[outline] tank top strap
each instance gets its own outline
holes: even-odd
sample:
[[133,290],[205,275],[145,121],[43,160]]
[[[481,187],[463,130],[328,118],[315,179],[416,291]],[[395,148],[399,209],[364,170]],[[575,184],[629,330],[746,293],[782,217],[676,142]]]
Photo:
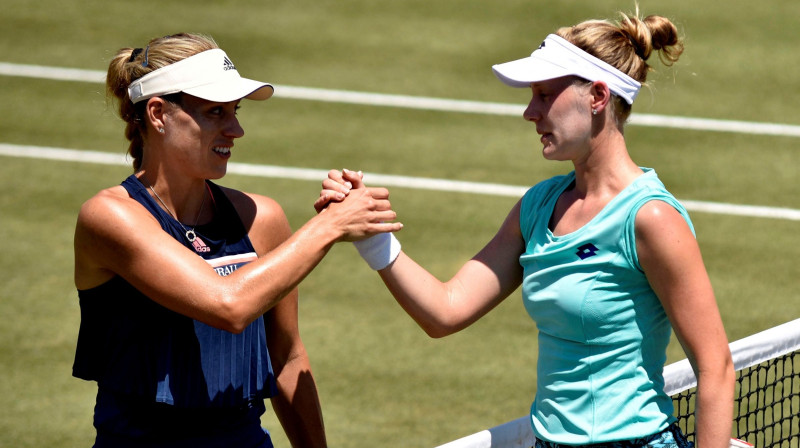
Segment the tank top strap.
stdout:
[[163,230],[169,234],[175,239],[189,248],[193,246],[185,239],[185,231],[178,221],[175,219],[158,204],[156,202],[147,190],[143,183],[133,174],[132,174],[121,183],[131,197],[143,206],[156,218]]

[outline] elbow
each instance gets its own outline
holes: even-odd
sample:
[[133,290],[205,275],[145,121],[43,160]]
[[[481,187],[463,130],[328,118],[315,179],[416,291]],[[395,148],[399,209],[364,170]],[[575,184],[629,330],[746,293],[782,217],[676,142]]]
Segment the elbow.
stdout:
[[224,331],[234,334],[240,334],[246,329],[249,324],[240,320],[226,319],[222,319],[217,323],[212,326]]
[[219,309],[215,316],[215,320],[211,325],[221,330],[236,334],[241,334],[258,316],[252,317],[242,309],[239,301],[227,296],[219,301]]
[[221,329],[230,333],[235,334],[241,334],[249,324],[244,325],[239,322],[231,322],[224,325]]
[[418,322],[419,325],[428,336],[433,339],[440,339],[455,333],[459,331],[462,328],[442,322]]
[[223,330],[236,334],[242,333],[245,329],[274,306],[286,296],[289,292],[283,292],[272,295],[266,295],[254,297],[250,295],[248,291],[243,291],[236,289],[231,289],[219,293],[216,297],[215,308],[213,312],[216,324],[211,325]]
[[443,338],[458,332],[470,325],[473,321],[466,317],[456,308],[452,306],[446,306],[438,308],[424,308],[404,307],[408,313],[418,325],[430,338],[437,339]]
[[736,378],[735,367],[729,352],[725,352],[727,356],[722,356],[713,364],[709,365],[705,365],[695,369],[695,375],[698,381],[698,388],[702,385],[714,390],[716,394],[721,394],[723,397],[734,393]]
[[423,329],[428,336],[433,339],[439,339],[447,336],[452,333],[450,333],[442,330],[438,328],[427,328],[423,327]]
[[731,354],[727,349],[726,354],[720,362],[720,373],[721,381],[725,384],[727,384],[733,387],[736,381],[736,377],[735,366]]

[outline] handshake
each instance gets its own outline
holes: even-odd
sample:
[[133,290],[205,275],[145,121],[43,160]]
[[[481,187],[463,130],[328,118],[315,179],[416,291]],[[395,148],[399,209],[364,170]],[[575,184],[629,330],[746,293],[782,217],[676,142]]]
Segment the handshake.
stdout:
[[366,209],[357,208],[360,213],[350,218],[363,217],[363,221],[356,221],[351,224],[353,231],[345,234],[344,239],[352,241],[359,253],[373,270],[382,270],[391,265],[401,252],[401,245],[392,232],[402,230],[402,223],[392,222],[396,217],[388,198],[390,192],[385,188],[367,188],[363,181],[363,173],[345,169],[341,171],[335,170],[329,171],[328,178],[323,181],[319,198],[314,202],[314,207],[318,214],[324,214],[331,208],[345,205],[349,200]]

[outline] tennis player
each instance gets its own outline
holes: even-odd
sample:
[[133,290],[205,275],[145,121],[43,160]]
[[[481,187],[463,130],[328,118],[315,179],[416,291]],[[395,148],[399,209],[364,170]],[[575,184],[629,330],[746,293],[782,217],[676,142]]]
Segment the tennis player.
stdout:
[[240,99],[266,100],[274,93],[271,85],[241,77],[231,59],[207,36],[180,34],[152,40],[145,48],[122,48],[108,65],[107,93],[118,101],[135,173],[116,186],[100,191],[81,207],[75,235],[75,281],[80,297],[81,321],[73,372],[76,377],[98,382],[94,422],[97,433],[95,447],[235,447],[272,448],[269,433],[260,426],[268,397],[293,447],[321,447],[327,445],[321,409],[309,361],[298,331],[298,285],[337,241],[360,239],[382,232],[399,230],[384,189],[362,190],[325,210],[293,234],[282,209],[273,199],[220,186],[209,180],[223,177],[236,140],[245,134],[237,118]]
[[[533,96],[523,116],[537,128],[545,160],[570,161],[575,170],[534,185],[512,209],[494,238],[447,282],[439,281],[404,253],[395,237],[387,233],[356,243],[360,253],[379,274],[400,305],[433,338],[458,332],[483,316],[521,286],[525,308],[538,327],[537,392],[529,413],[537,448],[557,448],[575,446],[614,447],[686,447],[691,445],[674,422],[672,401],[664,392],[663,366],[672,328],[683,346],[697,376],[696,442],[700,448],[723,448],[729,445],[733,407],[734,371],[723,324],[687,211],[667,190],[653,169],[634,164],[627,149],[623,128],[649,70],[648,59],[655,51],[668,66],[677,61],[684,48],[674,23],[661,16],[639,18],[638,13],[623,16],[619,23],[594,20],[559,29],[544,39],[529,57],[493,66],[494,74],[509,87],[530,88]],[[320,211],[339,194],[352,194],[364,186],[360,173],[331,171],[316,206]]]

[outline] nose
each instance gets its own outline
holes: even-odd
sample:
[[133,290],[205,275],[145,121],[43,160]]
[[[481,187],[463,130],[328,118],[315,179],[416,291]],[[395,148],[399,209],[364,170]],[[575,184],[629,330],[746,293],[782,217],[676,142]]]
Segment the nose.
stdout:
[[226,124],[224,130],[224,134],[229,137],[234,138],[239,138],[244,136],[244,130],[239,121],[237,116],[232,115]]
[[539,120],[541,116],[541,114],[538,108],[535,103],[535,99],[532,98],[527,107],[523,113],[523,118],[528,121],[535,122]]

